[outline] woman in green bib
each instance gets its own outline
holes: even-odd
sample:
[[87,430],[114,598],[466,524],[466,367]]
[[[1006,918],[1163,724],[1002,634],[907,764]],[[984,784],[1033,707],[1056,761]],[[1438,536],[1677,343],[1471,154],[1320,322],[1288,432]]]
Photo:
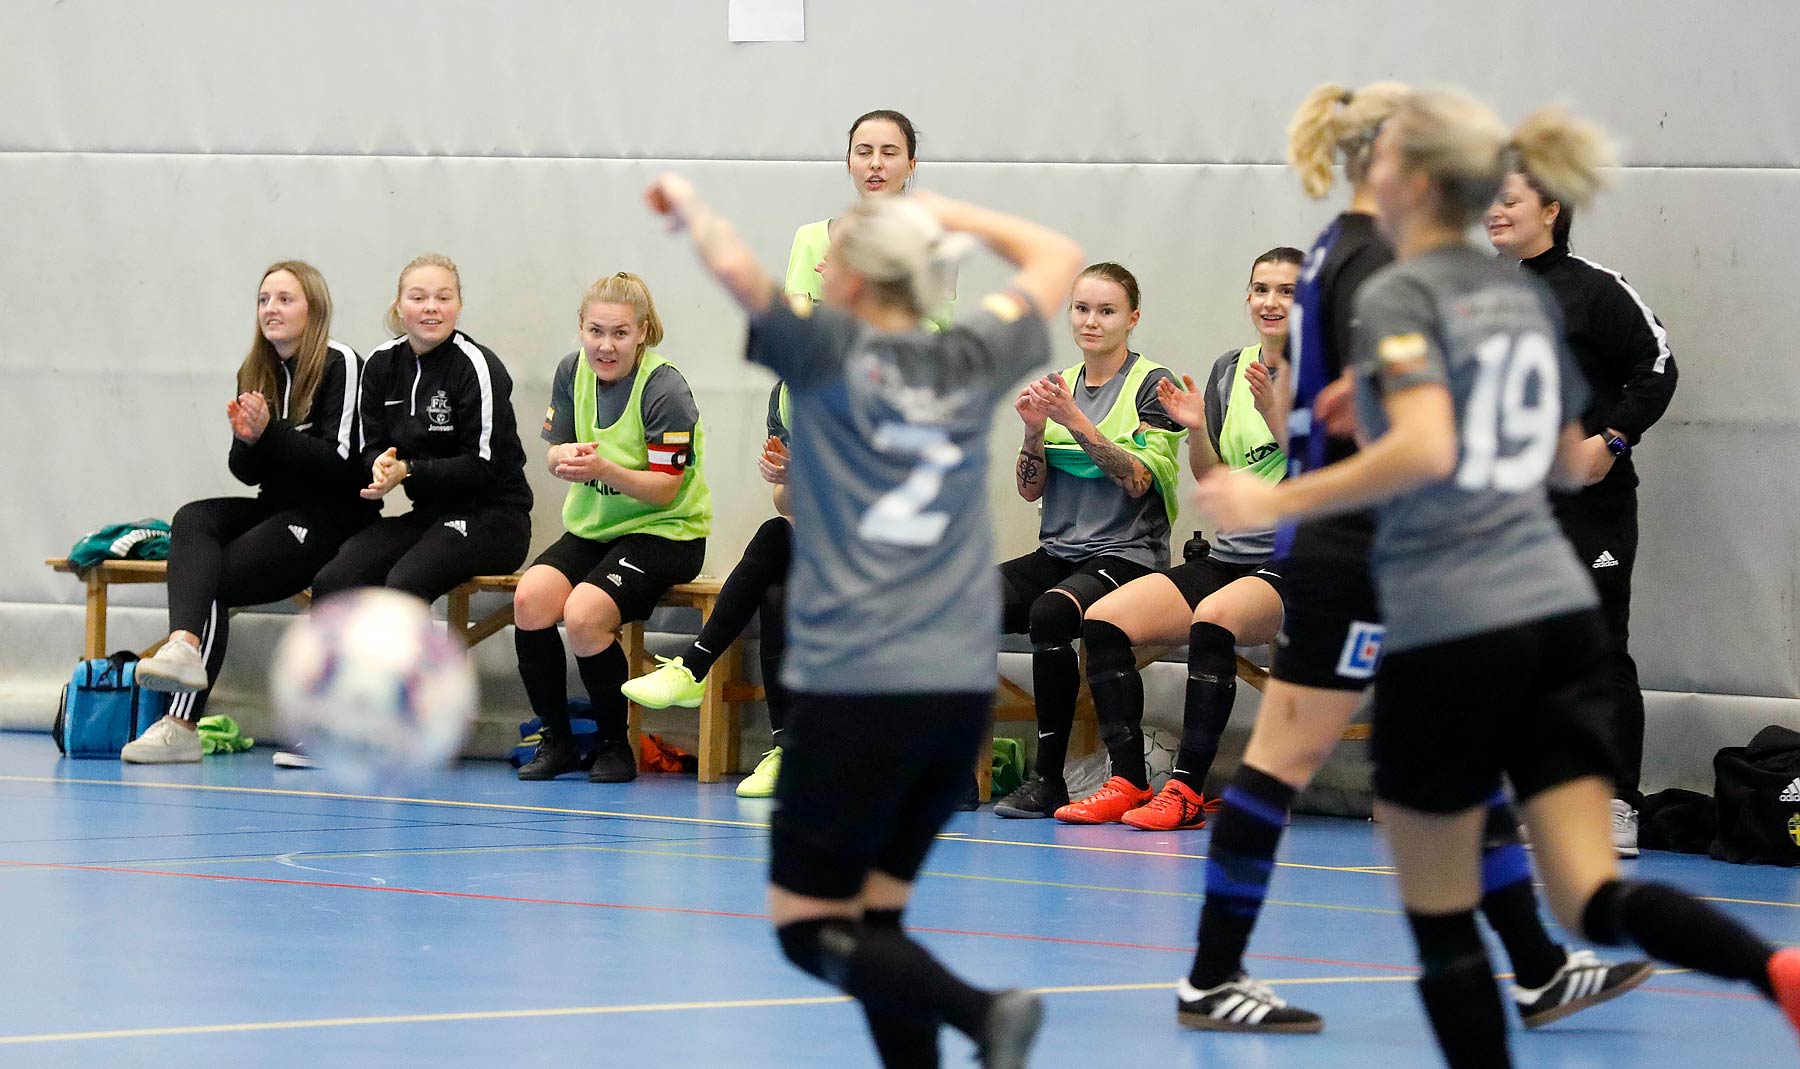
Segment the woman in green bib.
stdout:
[[1040,545],[1033,553],[1000,564],[1003,631],[1030,636],[1038,731],[1037,774],[994,806],[997,814],[1010,817],[1047,817],[1069,801],[1062,773],[1081,675],[1073,643],[1080,635],[1083,612],[1108,592],[1169,565],[1169,534],[1176,515],[1179,441],[1185,430],[1164,411],[1158,385],[1174,382],[1170,371],[1129,348],[1129,338],[1139,319],[1139,288],[1132,272],[1113,262],[1090,265],[1075,281],[1069,305],[1070,325],[1082,357],[1079,364],[1027,384],[1014,403],[1026,431],[1016,470],[1018,494],[1027,501],[1041,503]]
[[[1088,610],[1083,628],[1089,682],[1102,732],[1108,743],[1114,778],[1128,780],[1142,798],[1148,793],[1142,752],[1143,687],[1132,646],[1188,644],[1189,669],[1180,746],[1171,776],[1155,796],[1134,807],[1103,815],[1141,829],[1165,831],[1203,827],[1214,805],[1201,794],[1235,698],[1235,647],[1270,643],[1283,619],[1276,566],[1270,563],[1275,533],[1270,530],[1216,536],[1204,554],[1166,571],[1141,578],[1104,597]],[[1303,254],[1297,249],[1278,246],[1254,260],[1245,305],[1260,342],[1222,354],[1202,387],[1184,377],[1185,390],[1165,382],[1161,397],[1169,415],[1190,430],[1189,462],[1196,476],[1218,466],[1251,471],[1272,482],[1282,478],[1288,461],[1273,430],[1285,420],[1275,383],[1285,368],[1290,317]]]
[[627,707],[620,689],[629,676],[626,659],[616,640],[624,623],[645,620],[669,587],[693,579],[701,569],[712,516],[710,494],[702,473],[704,433],[692,393],[679,371],[651,348],[663,339],[663,327],[644,280],[622,271],[593,284],[582,300],[578,320],[582,348],[559,363],[542,432],[549,472],[570,484],[563,511],[566,532],[521,577],[515,595],[515,638],[520,673],[532,708],[542,723],[542,740],[533,759],[519,770],[520,780],[547,780],[582,767],[567,715],[566,658],[556,624],[565,623],[581,679],[591,698],[599,736],[588,779],[595,782],[625,782],[636,777],[636,760],[626,737]]

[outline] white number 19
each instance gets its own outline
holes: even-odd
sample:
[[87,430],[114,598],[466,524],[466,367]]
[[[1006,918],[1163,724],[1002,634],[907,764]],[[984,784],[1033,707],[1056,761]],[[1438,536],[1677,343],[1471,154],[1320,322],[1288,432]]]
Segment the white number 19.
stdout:
[[[1557,353],[1543,334],[1532,333],[1521,336],[1496,335],[1477,347],[1478,377],[1464,416],[1463,440],[1464,456],[1455,477],[1458,488],[1471,491],[1494,489],[1506,492],[1522,492],[1542,482],[1554,461],[1560,425],[1560,389]],[[1534,375],[1538,381],[1535,398],[1528,392]]]

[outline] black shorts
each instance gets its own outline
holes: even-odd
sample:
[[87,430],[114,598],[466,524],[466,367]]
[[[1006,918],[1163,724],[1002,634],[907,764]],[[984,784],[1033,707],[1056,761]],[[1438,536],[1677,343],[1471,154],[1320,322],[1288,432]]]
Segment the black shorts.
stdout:
[[1372,749],[1378,798],[1427,813],[1456,813],[1484,804],[1508,777],[1518,798],[1523,801],[1545,790],[1586,776],[1612,777],[1609,725],[1613,694],[1602,656],[1610,643],[1598,611],[1588,610],[1386,655],[1377,673]]
[[1271,677],[1294,685],[1333,690],[1360,691],[1369,686],[1379,663],[1384,630],[1367,560],[1363,557],[1335,556],[1295,556],[1271,566],[1279,568],[1278,590],[1283,600],[1283,622],[1274,646]]
[[1271,582],[1279,593],[1279,576],[1275,571],[1276,565],[1272,563],[1251,563],[1241,564],[1226,562],[1207,556],[1183,563],[1161,573],[1175,585],[1192,611],[1208,597],[1239,579],[1254,574]]
[[992,707],[993,693],[920,693],[881,695],[840,695],[793,692],[783,746],[771,840],[771,883],[798,895],[836,900],[856,897],[872,869],[910,883],[916,876],[936,836],[972,782],[976,757]]
[[633,534],[609,541],[596,541],[567,532],[539,555],[532,565],[547,565],[559,571],[573,585],[587,583],[605,590],[620,610],[622,623],[646,620],[670,587],[695,579],[703,566],[706,540],[677,541],[653,535]]
[[1101,598],[1137,578],[1154,573],[1155,569],[1118,556],[1099,556],[1078,562],[1059,559],[1040,548],[1030,554],[1003,562],[998,566],[1002,581],[1002,631],[1011,634],[1028,633],[1031,606],[1040,597],[1052,589],[1065,591],[1075,599],[1083,613]]

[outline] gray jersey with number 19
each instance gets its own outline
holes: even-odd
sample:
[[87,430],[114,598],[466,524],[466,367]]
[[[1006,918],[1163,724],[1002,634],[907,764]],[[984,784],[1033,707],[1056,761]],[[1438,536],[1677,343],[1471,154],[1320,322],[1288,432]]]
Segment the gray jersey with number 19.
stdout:
[[1455,246],[1387,267],[1368,281],[1357,295],[1354,351],[1357,412],[1361,429],[1373,439],[1389,429],[1383,401],[1388,394],[1423,383],[1444,384],[1452,393],[1459,444],[1457,468],[1449,478],[1416,489],[1379,506],[1371,562],[1386,624],[1388,652],[1420,647],[1560,615],[1598,604],[1590,581],[1550,512],[1544,489],[1562,428],[1583,410],[1587,388],[1567,351],[1551,296],[1537,281],[1467,246]]
[[999,631],[999,599],[987,502],[988,438],[995,407],[1009,387],[1049,359],[1046,323],[1031,311],[1020,314],[1013,298],[990,298],[977,313],[940,333],[884,333],[823,305],[778,302],[751,325],[747,357],[779,374],[789,384],[792,443],[789,479],[796,545],[789,585],[788,646],[783,681],[796,690],[821,693],[981,692],[994,687]]

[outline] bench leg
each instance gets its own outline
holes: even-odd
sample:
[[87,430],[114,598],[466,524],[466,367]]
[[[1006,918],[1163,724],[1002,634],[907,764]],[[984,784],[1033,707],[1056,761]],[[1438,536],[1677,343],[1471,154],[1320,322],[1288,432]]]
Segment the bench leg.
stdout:
[[471,592],[462,585],[451,590],[446,597],[446,616],[450,631],[457,639],[466,645],[470,644],[470,604]]
[[[742,653],[741,643],[735,639],[709,672],[699,712],[698,737],[698,779],[700,783],[718,783],[728,769],[735,769],[735,705],[727,704],[725,690],[737,680],[741,671]],[[702,626],[710,619],[714,606],[711,602],[701,606]]]
[[[620,633],[619,638],[626,656],[628,668],[628,679],[635,679],[645,672],[644,662],[648,659],[645,652],[644,627],[640,620],[625,624]],[[639,750],[642,715],[642,709],[634,702],[628,702],[628,718],[627,723],[628,739],[635,755]]]
[[992,770],[994,730],[994,719],[991,713],[986,718],[980,746],[976,755],[974,772],[976,777],[978,799],[982,804],[992,800]]
[[86,578],[86,607],[84,645],[84,660],[106,657],[108,599],[107,582],[101,577],[99,568],[94,568]]

